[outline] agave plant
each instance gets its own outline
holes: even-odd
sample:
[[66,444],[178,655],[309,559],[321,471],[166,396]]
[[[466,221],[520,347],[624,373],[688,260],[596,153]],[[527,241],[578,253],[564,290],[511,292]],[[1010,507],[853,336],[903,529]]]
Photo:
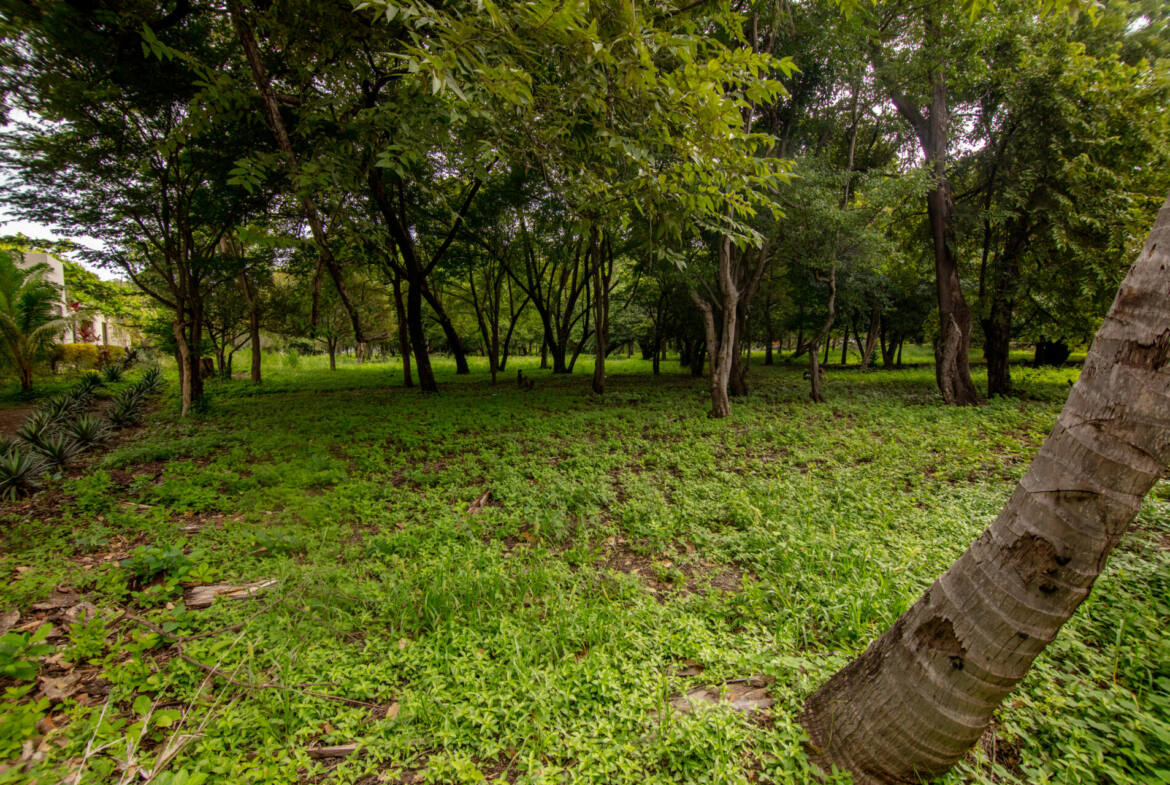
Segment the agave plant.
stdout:
[[39,487],[41,478],[44,472],[44,463],[36,456],[17,447],[9,449],[0,455],[0,499],[13,500],[24,494],[31,493]]
[[111,427],[99,416],[85,414],[80,416],[66,425],[64,431],[80,448],[87,449],[99,445],[109,437]]
[[103,378],[106,383],[115,383],[121,380],[123,371],[122,367],[118,365],[112,364],[105,367],[103,374]]
[[28,417],[16,431],[16,435],[19,440],[33,447],[39,447],[47,440],[55,429],[55,422],[44,410],[38,410]]
[[55,434],[46,438],[36,449],[46,466],[58,472],[63,471],[83,449],[78,444],[64,434]]
[[74,400],[68,395],[58,395],[44,401],[38,408],[38,413],[43,415],[51,424],[56,425],[64,422],[74,414],[76,408]]
[[87,391],[91,393],[104,384],[101,374],[95,371],[87,371],[80,379],[75,389]]
[[158,366],[152,366],[145,371],[140,379],[139,383],[148,393],[152,394],[161,389],[163,382],[162,373]]
[[141,421],[146,401],[145,395],[135,387],[131,387],[124,390],[114,397],[113,404],[108,413],[108,418],[113,425],[120,428],[128,427],[137,424]]
[[19,442],[11,436],[0,436],[0,456],[6,455],[11,451],[18,448]]

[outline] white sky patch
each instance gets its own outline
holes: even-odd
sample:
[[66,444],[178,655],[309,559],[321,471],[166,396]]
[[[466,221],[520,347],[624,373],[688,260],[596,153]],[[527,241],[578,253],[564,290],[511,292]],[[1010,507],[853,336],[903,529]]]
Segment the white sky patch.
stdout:
[[[50,242],[67,239],[81,246],[91,249],[101,249],[105,246],[100,240],[86,236],[63,236],[53,231],[51,226],[21,219],[5,205],[0,205],[0,234],[11,235],[22,234],[34,241]],[[9,110],[9,124],[3,129],[8,132],[15,123],[30,123],[36,125],[44,125],[45,121],[18,108],[14,107]],[[105,280],[115,280],[119,277],[111,271],[96,267],[85,262],[75,253],[66,256],[90,270]],[[0,188],[8,188],[7,178],[0,180]]]

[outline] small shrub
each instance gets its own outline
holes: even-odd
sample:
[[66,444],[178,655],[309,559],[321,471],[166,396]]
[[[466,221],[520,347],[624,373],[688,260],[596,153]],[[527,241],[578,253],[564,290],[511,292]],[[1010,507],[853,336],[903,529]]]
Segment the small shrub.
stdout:
[[89,661],[95,661],[106,652],[106,643],[111,631],[106,619],[100,613],[96,613],[90,618],[80,620],[69,625],[68,644],[65,649],[65,658],[70,662],[76,665]]
[[43,442],[36,448],[42,459],[45,466],[57,472],[63,472],[83,448],[67,436],[63,434],[54,434],[45,438]]
[[146,395],[138,386],[125,389],[116,395],[111,408],[108,413],[109,420],[115,427],[122,428],[133,426],[141,422],[146,402]]
[[64,427],[64,432],[81,447],[86,449],[95,447],[107,440],[111,430],[107,422],[95,415],[84,414],[69,422]]
[[54,430],[54,423],[44,411],[37,411],[27,418],[16,431],[17,438],[26,444],[35,448],[42,446]]
[[171,577],[181,577],[192,567],[192,561],[179,546],[152,546],[139,546],[127,559],[122,560],[121,565],[139,581],[146,581],[160,574],[165,574]]
[[74,415],[76,411],[76,401],[68,394],[55,396],[47,400],[38,407],[38,413],[42,414],[47,421],[53,425],[57,425],[64,422]]
[[121,380],[123,372],[123,368],[119,365],[115,364],[109,364],[104,369],[103,374],[103,378],[106,383],[115,383]]
[[52,359],[54,366],[64,364],[76,370],[94,369],[98,367],[100,359],[99,349],[96,345],[81,343],[64,343],[55,345]]
[[139,383],[148,393],[152,394],[157,392],[163,387],[163,378],[161,370],[158,366],[152,366],[145,371],[140,379]]
[[52,624],[43,624],[33,633],[9,632],[0,637],[0,675],[20,681],[27,681],[36,677],[37,665],[32,659],[48,655],[54,646],[44,643],[52,629]]
[[104,382],[101,374],[95,371],[88,371],[80,379],[75,389],[92,392],[103,386]]
[[109,473],[101,469],[88,472],[73,481],[67,491],[73,498],[75,506],[83,512],[93,515],[97,515],[108,511],[114,504],[113,484]]

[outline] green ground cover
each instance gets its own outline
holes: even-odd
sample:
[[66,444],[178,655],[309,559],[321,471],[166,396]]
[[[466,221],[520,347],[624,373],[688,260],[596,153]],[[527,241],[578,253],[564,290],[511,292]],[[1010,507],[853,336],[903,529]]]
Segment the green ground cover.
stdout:
[[[892,622],[994,517],[1055,418],[1076,370],[1017,371],[1021,397],[963,410],[940,405],[931,369],[831,373],[825,406],[811,405],[799,367],[754,368],[754,393],[725,420],[708,420],[705,384],[667,365],[658,379],[641,360],[612,360],[606,396],[588,394],[588,366],[561,378],[524,366],[538,381],[533,392],[487,383],[483,367],[463,378],[441,365],[442,395],[403,390],[395,364],[349,365],[331,374],[316,357],[268,364],[264,385],[214,383],[207,411],[184,421],[165,403],[146,426],[38,496],[0,511],[0,610],[18,609],[28,637],[1,648],[0,782],[56,782],[85,764],[81,782],[232,783],[682,783],[811,782],[797,719],[802,699]],[[994,730],[947,782],[1170,783],[1170,487],[1161,483],[1089,599],[998,717]],[[752,677],[765,684],[772,707],[744,714],[725,704],[678,712],[679,694]],[[188,608],[192,585],[270,583],[255,597]],[[46,650],[31,652],[33,629],[53,623]],[[318,757],[321,747],[356,745],[345,757]],[[40,666],[39,679],[21,678],[20,661]],[[55,597],[66,607],[37,611],[32,606]]]

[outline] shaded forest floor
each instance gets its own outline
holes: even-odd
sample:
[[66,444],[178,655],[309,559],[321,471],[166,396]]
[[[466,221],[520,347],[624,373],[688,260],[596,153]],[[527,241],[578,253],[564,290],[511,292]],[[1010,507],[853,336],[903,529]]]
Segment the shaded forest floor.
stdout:
[[[0,654],[0,782],[55,782],[84,768],[80,782],[233,783],[810,783],[797,717],[803,698],[893,621],[994,517],[1055,418],[1076,370],[1018,371],[1019,397],[961,410],[939,404],[930,369],[829,374],[826,405],[811,405],[799,367],[753,367],[753,394],[725,421],[708,420],[704,383],[667,364],[656,379],[641,360],[614,361],[605,397],[589,394],[587,368],[565,378],[534,370],[535,391],[443,372],[439,397],[402,389],[396,365],[344,366],[333,374],[308,357],[293,367],[268,368],[265,384],[213,383],[209,412],[180,422],[169,401],[137,432],[34,498],[0,507],[0,616],[15,646],[49,623],[48,652]],[[1004,710],[982,744],[946,782],[1170,783],[1170,484],[1161,483],[1089,599]],[[5,658],[39,668],[34,680],[3,670]]]

